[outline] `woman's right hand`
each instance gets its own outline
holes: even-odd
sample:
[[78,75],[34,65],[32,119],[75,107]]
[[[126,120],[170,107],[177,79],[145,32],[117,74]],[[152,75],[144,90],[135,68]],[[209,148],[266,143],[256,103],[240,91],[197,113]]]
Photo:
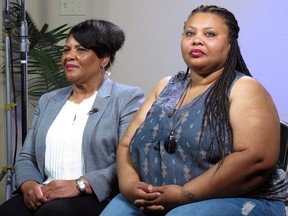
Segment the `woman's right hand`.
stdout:
[[140,182],[139,181],[135,182],[131,182],[129,185],[130,190],[125,193],[127,194],[123,195],[132,203],[136,202],[134,201],[140,199],[149,201],[153,200],[157,198],[161,195],[161,193],[153,191],[153,186],[144,182]]
[[42,185],[37,182],[33,180],[29,180],[22,183],[22,184],[20,188],[23,194],[24,200],[24,202],[28,209],[35,210],[39,207],[44,203],[48,201],[47,200],[44,196],[41,189]]
[[[157,199],[161,194],[158,192],[153,191],[153,186],[141,181],[138,173],[130,156],[130,145],[132,138],[137,130],[144,121],[146,116],[152,105],[166,85],[171,77],[166,77],[159,82],[146,99],[130,123],[121,140],[117,148],[117,154],[116,159],[117,163],[117,170],[119,186],[120,191],[126,199],[133,203],[137,200],[145,200],[147,201]],[[127,182],[127,178],[129,179]]]

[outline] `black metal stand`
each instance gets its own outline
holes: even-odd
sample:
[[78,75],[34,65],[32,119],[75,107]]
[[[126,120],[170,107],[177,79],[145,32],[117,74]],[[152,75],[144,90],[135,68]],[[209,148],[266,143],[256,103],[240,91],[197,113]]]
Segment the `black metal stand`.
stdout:
[[24,143],[25,137],[26,139],[28,120],[28,80],[27,76],[28,68],[28,54],[27,56],[28,48],[28,30],[26,18],[26,4],[25,0],[21,0],[21,11],[22,9],[21,17],[21,21],[20,36],[19,34],[20,39],[20,43],[21,61],[21,102],[22,110],[21,108],[22,120],[22,143]]
[[6,67],[6,108],[6,131],[7,153],[7,163],[8,165],[3,167],[2,169],[2,173],[0,175],[0,181],[6,175],[7,175],[6,180],[6,200],[7,200],[12,196],[13,184],[13,156],[12,151],[13,153],[12,130],[12,115],[11,111],[13,110],[15,106],[11,101],[11,79],[11,67],[10,50],[11,40],[10,36],[12,31],[12,27],[10,18],[9,7],[9,2],[10,1],[6,0],[5,9],[3,12],[3,24],[5,28],[5,35],[6,33],[5,42],[5,55],[6,59],[5,63]]
[[[3,0],[3,3],[5,3],[5,8],[3,11],[3,23],[5,30],[6,37],[5,38],[5,59],[6,85],[6,107],[5,105],[6,113],[6,131],[7,153],[7,166],[2,167],[2,171],[0,174],[0,182],[7,174],[6,181],[6,200],[11,199],[14,185],[13,182],[14,167],[13,158],[13,151],[17,150],[16,146],[13,146],[12,121],[12,111],[15,110],[16,104],[12,102],[12,95],[15,89],[11,88],[12,82],[11,67],[12,69],[11,40],[12,28],[9,9],[9,0]],[[27,73],[28,63],[27,59],[28,45],[28,31],[26,19],[26,9],[25,0],[22,0],[21,3],[22,15],[21,19],[20,40],[21,64],[21,102],[22,108],[21,112],[22,116],[22,139],[23,143],[27,133],[27,125],[28,107],[27,103],[28,99],[28,84]],[[15,114],[14,118],[18,117]]]

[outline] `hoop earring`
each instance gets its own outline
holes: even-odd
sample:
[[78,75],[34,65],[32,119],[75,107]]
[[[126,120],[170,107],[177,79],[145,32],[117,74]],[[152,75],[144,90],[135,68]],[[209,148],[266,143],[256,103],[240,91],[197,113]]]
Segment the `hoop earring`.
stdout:
[[[111,71],[106,70],[106,75],[109,76],[111,75]],[[111,68],[112,64],[111,60],[109,60],[108,68]]]
[[108,76],[110,76],[111,72],[104,70],[106,69],[102,66],[100,66],[100,71],[103,72]]

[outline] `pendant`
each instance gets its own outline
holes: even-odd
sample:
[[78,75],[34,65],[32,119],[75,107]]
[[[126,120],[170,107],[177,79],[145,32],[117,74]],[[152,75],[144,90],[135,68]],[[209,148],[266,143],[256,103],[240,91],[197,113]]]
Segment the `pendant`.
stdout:
[[175,152],[177,144],[176,140],[173,134],[173,130],[172,130],[169,136],[165,139],[164,146],[165,149],[167,153],[172,154]]

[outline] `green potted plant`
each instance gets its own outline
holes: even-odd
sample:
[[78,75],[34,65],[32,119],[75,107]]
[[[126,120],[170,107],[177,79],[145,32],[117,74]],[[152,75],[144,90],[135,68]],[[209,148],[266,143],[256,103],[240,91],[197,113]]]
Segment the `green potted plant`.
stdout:
[[[69,85],[69,82],[67,81],[60,61],[62,52],[63,46],[58,45],[59,42],[67,37],[67,31],[71,28],[64,24],[52,30],[48,30],[48,24],[45,23],[39,31],[28,12],[26,12],[26,18],[28,29],[28,34],[29,48],[27,56],[28,56],[28,92],[29,102],[33,104],[38,100],[40,96],[46,92]],[[10,3],[10,9],[9,7],[11,21],[14,31],[11,36],[11,40],[13,55],[12,59],[13,65],[13,76],[20,76],[21,69],[20,56],[20,45],[19,34],[21,23],[21,5],[18,3]],[[20,91],[18,88],[16,91]]]

